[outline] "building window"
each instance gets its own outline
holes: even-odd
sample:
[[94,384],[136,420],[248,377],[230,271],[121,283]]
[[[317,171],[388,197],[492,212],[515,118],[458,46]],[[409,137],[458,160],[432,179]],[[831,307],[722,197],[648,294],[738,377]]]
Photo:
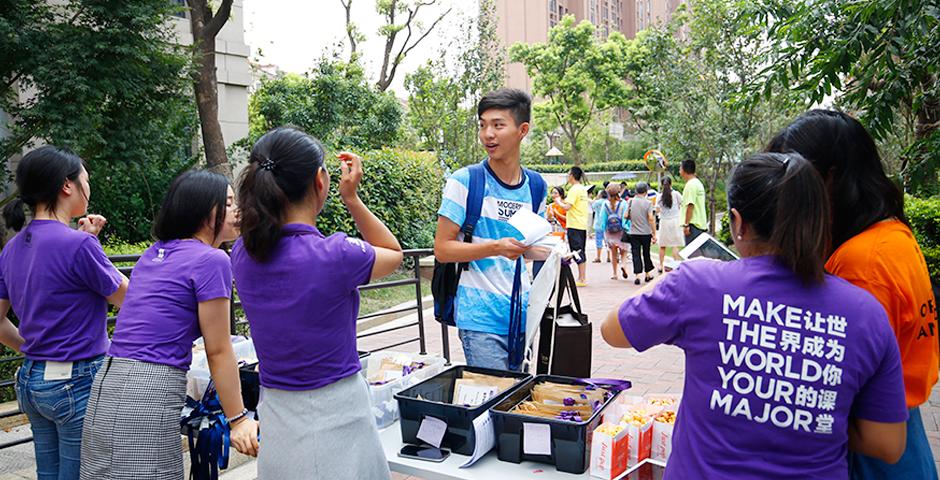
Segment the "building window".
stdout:
[[181,18],[187,18],[188,12],[188,8],[185,0],[171,0],[170,3],[177,7],[176,11],[174,12],[174,16]]

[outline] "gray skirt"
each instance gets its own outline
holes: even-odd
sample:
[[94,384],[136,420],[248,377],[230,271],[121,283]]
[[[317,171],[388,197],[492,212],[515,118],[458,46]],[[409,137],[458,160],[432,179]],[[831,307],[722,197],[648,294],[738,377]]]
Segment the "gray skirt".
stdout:
[[184,475],[180,426],[180,413],[185,403],[186,375],[183,370],[168,366],[127,359],[107,357],[97,375],[92,386],[83,428],[80,479],[85,480],[120,480],[163,479],[182,480]]
[[263,388],[263,401],[259,407],[261,439],[258,461],[258,480],[298,480],[302,479],[355,480],[390,479],[390,473],[371,410],[371,402],[367,384],[362,375],[354,374],[332,384],[314,390],[296,391]]

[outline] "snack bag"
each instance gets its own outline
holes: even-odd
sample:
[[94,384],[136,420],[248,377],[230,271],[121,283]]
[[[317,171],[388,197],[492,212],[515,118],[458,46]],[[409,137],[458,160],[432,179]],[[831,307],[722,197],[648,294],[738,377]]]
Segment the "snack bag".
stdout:
[[648,394],[643,397],[646,404],[653,406],[665,408],[673,407],[677,408],[680,402],[680,395],[674,394],[667,394]]
[[608,480],[612,480],[620,476],[627,469],[628,437],[627,429],[622,425],[610,423],[600,425],[593,433],[591,448],[590,473],[592,476]]
[[621,424],[624,425],[628,433],[628,466],[632,466],[651,456],[651,452],[653,417],[660,411],[649,406],[641,405],[630,409],[621,419]]
[[672,438],[674,426],[676,419],[676,411],[673,409],[666,409],[654,418],[652,430],[651,457],[655,460],[666,462],[671,453],[672,445]]

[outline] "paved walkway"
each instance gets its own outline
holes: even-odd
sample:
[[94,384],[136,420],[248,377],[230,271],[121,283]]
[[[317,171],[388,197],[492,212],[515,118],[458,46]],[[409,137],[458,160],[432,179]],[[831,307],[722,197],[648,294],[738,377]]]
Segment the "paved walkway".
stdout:
[[[592,369],[594,375],[627,379],[633,382],[632,394],[681,392],[684,372],[684,353],[677,348],[668,346],[659,346],[642,353],[629,349],[615,349],[605,344],[599,332],[600,324],[607,313],[640,288],[634,285],[632,281],[610,280],[611,270],[609,263],[588,263],[588,286],[579,289],[582,305],[594,325],[594,345]],[[922,408],[922,413],[935,458],[940,459],[940,385],[933,390],[929,403]],[[361,349],[370,349],[403,341],[416,336],[417,328],[413,327],[361,340],[359,345]],[[427,330],[427,352],[441,354],[442,346],[440,329],[427,310],[424,323]],[[255,462],[249,462],[242,467],[231,469],[222,476],[227,480],[255,479]],[[453,362],[463,362],[463,356],[455,329],[450,329],[449,336]],[[7,476],[0,474],[0,480],[10,479],[35,478],[20,471],[17,475]],[[395,348],[402,351],[417,351],[419,346],[415,343]],[[395,480],[419,480],[415,477],[407,477],[395,474]],[[0,453],[0,462],[9,461],[3,457]],[[408,323],[409,319],[404,319],[399,323]]]

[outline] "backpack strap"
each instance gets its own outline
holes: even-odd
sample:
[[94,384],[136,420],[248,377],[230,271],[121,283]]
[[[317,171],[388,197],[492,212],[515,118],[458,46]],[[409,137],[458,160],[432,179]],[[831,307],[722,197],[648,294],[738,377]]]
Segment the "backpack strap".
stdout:
[[464,241],[468,242],[471,240],[475,226],[481,215],[482,204],[485,187],[485,178],[484,161],[470,166],[469,165],[468,170],[470,175],[469,180],[465,219],[460,231],[465,235]]
[[[473,234],[476,225],[480,218],[485,188],[485,160],[482,162],[468,166],[469,178],[468,193],[466,202],[465,219],[460,231],[464,234],[463,242],[470,243],[472,240]],[[458,271],[469,270],[469,262],[463,262],[458,265]]]
[[547,197],[547,185],[541,175],[529,169],[523,168],[523,172],[528,178],[529,182],[529,186],[532,202],[532,208],[534,213],[538,214],[539,207],[544,199]]

